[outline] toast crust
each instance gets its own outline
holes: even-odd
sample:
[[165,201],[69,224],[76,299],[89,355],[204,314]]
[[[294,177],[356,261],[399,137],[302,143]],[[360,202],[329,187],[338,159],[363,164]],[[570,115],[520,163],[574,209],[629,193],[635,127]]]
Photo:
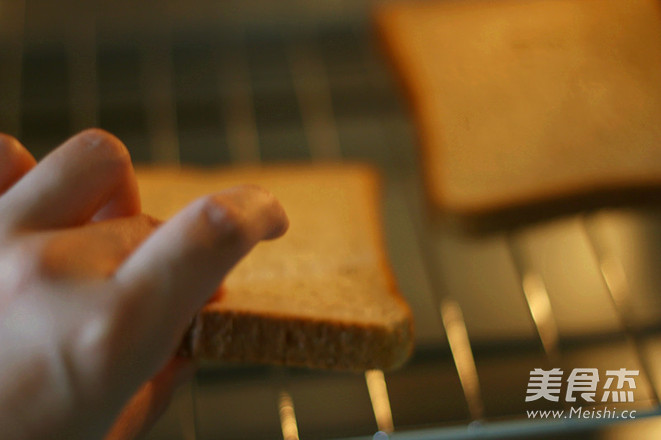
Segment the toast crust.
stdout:
[[[344,164],[284,165],[206,170],[196,169],[137,168],[137,174],[145,211],[166,219],[194,198],[239,183],[254,183],[269,189],[281,200],[290,218],[290,231],[281,239],[260,244],[227,276],[222,288],[198,314],[184,337],[180,352],[207,361],[264,363],[340,370],[393,369],[404,363],[413,350],[413,321],[410,309],[399,291],[387,258],[380,218],[380,184],[377,173],[369,165]],[[172,206],[163,206],[165,196],[172,198]]]
[[269,314],[260,315],[234,310],[215,311],[212,304],[198,314],[193,324],[190,351],[194,357],[200,359],[247,363],[262,363],[339,370],[391,369],[402,365],[410,354],[412,335],[411,319],[404,315],[397,321],[388,325],[366,324],[315,319],[304,319],[292,316]]

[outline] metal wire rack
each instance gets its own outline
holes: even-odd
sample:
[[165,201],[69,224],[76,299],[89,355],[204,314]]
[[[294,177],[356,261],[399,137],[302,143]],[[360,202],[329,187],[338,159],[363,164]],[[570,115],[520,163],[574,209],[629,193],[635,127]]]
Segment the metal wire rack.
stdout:
[[589,424],[551,425],[525,419],[528,409],[563,407],[547,402],[541,405],[524,402],[529,372],[536,367],[640,369],[635,403],[642,413],[656,413],[661,382],[661,294],[661,212],[650,209],[584,213],[522,228],[473,237],[427,220],[416,158],[414,131],[366,20],[311,20],[301,25],[263,26],[237,21],[218,29],[172,25],[126,33],[110,32],[91,6],[78,9],[77,25],[56,35],[39,32],[31,22],[41,2],[0,2],[0,130],[16,135],[40,158],[76,130],[97,125],[116,133],[126,144],[136,162],[203,166],[252,162],[361,160],[377,165],[384,176],[384,217],[390,256],[402,291],[412,305],[418,330],[416,355],[404,369],[390,373],[374,371],[361,375],[254,366],[229,366],[201,370],[193,384],[178,394],[170,410],[149,435],[148,439],[338,438],[380,438],[472,438],[479,435],[584,437]]

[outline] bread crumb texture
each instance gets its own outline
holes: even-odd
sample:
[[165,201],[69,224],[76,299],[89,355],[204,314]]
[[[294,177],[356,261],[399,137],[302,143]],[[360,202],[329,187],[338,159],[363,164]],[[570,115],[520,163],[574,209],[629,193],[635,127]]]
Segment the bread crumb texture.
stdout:
[[370,167],[352,164],[330,165],[283,165],[263,167],[203,170],[148,168],[137,171],[144,212],[165,220],[196,198],[238,184],[257,184],[271,191],[280,200],[290,218],[290,228],[283,238],[261,243],[226,277],[223,297],[212,300],[197,316],[190,333],[188,350],[199,359],[280,364],[321,368],[359,370],[371,368],[391,369],[402,364],[410,354],[413,344],[413,325],[410,309],[397,290],[384,248],[380,218],[378,177]]

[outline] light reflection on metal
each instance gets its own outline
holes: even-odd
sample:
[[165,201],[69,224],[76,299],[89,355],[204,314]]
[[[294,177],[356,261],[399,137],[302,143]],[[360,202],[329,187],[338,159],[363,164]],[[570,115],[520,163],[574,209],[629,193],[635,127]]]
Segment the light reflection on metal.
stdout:
[[390,436],[388,434],[388,433],[382,431],[378,431],[373,435],[372,440],[389,440],[390,438]]
[[293,401],[290,394],[284,391],[280,393],[279,400],[279,414],[283,439],[284,440],[299,440],[299,436]]
[[608,254],[603,256],[600,262],[600,269],[605,282],[610,293],[616,305],[622,309],[625,309],[628,302],[627,298],[629,290],[627,278],[621,263],[617,258],[612,255]]
[[[214,46],[212,59],[218,80],[218,93],[226,98],[221,101],[225,104],[223,114],[226,119],[222,121],[227,131],[227,141],[232,163],[256,163],[261,161],[261,155],[259,135],[257,125],[254,104],[254,93],[253,86],[250,80],[250,66],[243,50],[235,50],[228,54],[218,46]],[[245,32],[239,30],[242,40],[245,40]]]
[[544,282],[539,275],[532,273],[528,273],[523,276],[522,284],[523,290],[533,319],[539,334],[544,349],[551,359],[558,355],[558,342],[559,338],[558,329],[553,316],[552,309],[548,293]]
[[378,429],[385,433],[389,433],[393,432],[394,428],[393,420],[386,382],[382,370],[369,370],[365,372],[365,378],[375,417]]
[[461,384],[466,398],[469,411],[472,419],[477,420],[481,419],[483,415],[483,405],[480,392],[480,388],[477,371],[469,340],[467,331],[461,310],[459,306],[455,301],[447,299],[441,302],[440,309],[441,315],[448,339],[450,347]]
[[174,90],[174,67],[172,57],[172,48],[169,44],[161,43],[144,43],[142,47],[141,65],[142,79],[145,89],[145,103],[148,109],[146,121],[150,139],[149,140],[153,161],[161,163],[180,165],[180,147],[179,143],[176,101]]
[[624,330],[626,338],[635,350],[642,373],[639,378],[639,388],[647,389],[653,397],[654,401],[659,402],[661,393],[661,378],[657,373],[654,363],[654,347],[646,340],[637,336],[638,330],[638,323],[632,318],[636,315],[631,311],[631,302],[632,294],[628,276],[620,258],[609,245],[607,229],[609,214],[604,213],[597,217],[583,217],[584,230],[592,249],[595,258],[597,262],[604,282]]
[[310,46],[303,44],[298,44],[289,51],[288,57],[291,68],[294,90],[301,110],[300,114],[303,122],[303,126],[308,143],[312,159],[340,160],[342,154],[333,112],[330,84],[323,62],[316,51]]

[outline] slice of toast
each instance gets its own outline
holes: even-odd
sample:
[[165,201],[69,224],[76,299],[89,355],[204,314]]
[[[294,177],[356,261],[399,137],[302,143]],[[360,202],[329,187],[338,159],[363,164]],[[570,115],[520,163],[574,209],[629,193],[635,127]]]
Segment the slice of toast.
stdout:
[[198,359],[280,364],[320,368],[357,370],[374,368],[389,369],[401,365],[409,355],[413,346],[412,317],[408,306],[398,292],[386,257],[380,221],[378,180],[375,172],[363,165],[284,165],[265,167],[204,170],[150,168],[138,169],[137,173],[144,211],[158,218],[167,219],[197,197],[241,183],[257,184],[271,191],[282,203],[290,219],[290,229],[281,239],[260,243],[226,278],[221,294],[214,296],[197,316],[189,332],[185,349]]
[[377,10],[376,21],[385,47],[408,92],[417,123],[428,196],[435,210],[467,222],[511,221],[597,206],[660,198],[661,179],[661,4],[656,0],[455,0],[445,1],[387,3]]

